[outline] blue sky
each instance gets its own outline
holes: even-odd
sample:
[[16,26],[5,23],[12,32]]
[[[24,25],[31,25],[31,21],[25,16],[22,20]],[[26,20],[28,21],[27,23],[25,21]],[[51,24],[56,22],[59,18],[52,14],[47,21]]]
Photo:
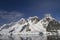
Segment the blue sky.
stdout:
[[0,0],[0,25],[14,21],[16,21],[23,17],[23,18],[27,18],[31,16],[38,16],[39,18],[43,18],[44,16],[44,14],[49,13],[58,20],[60,20],[59,16],[60,18],[60,0]]

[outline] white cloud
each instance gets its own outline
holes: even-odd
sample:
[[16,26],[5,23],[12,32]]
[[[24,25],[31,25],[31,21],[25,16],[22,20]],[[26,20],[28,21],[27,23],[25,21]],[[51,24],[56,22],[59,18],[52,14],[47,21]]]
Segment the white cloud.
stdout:
[[8,20],[8,21],[17,20],[17,19],[22,17],[24,15],[22,13],[15,11],[7,12],[9,11],[0,11],[0,18]]

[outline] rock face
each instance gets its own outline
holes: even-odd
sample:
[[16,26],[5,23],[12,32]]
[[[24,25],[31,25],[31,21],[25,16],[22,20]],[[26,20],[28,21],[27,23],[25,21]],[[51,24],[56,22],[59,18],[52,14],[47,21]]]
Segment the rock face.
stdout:
[[[25,34],[26,35],[26,32],[28,35],[29,33],[38,34],[41,35],[39,33],[42,32],[44,34],[44,37],[47,35],[45,34],[46,32],[54,31],[54,30],[60,30],[60,23],[54,18],[50,14],[45,15],[45,17],[43,19],[40,19],[37,16],[34,16],[34,17],[30,17],[26,20],[26,19],[22,18],[19,21],[16,22],[13,22],[8,24],[5,24],[3,26],[0,27],[0,35],[3,36],[2,38],[4,38],[5,36],[7,36],[7,38],[9,37],[9,38],[11,38],[13,34],[13,38],[12,39],[15,38],[15,36],[17,36],[16,38],[16,40],[19,39],[20,37],[18,36],[19,34]],[[44,38],[44,39],[46,39]],[[3,35],[4,35],[4,36]],[[22,38],[21,38],[22,39]],[[39,40],[40,40],[40,39]]]
[[58,21],[54,20],[50,21],[46,29],[48,30],[46,31],[52,32],[50,31],[55,31],[60,30],[60,23]]

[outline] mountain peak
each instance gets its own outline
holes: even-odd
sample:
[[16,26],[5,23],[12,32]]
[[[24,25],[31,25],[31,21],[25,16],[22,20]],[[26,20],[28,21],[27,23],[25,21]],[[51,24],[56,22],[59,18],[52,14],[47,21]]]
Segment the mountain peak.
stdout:
[[18,22],[19,24],[23,24],[27,22],[24,18],[21,18]]
[[30,21],[28,20],[32,20],[39,17],[35,16],[32,16],[34,17],[30,17],[26,20]]

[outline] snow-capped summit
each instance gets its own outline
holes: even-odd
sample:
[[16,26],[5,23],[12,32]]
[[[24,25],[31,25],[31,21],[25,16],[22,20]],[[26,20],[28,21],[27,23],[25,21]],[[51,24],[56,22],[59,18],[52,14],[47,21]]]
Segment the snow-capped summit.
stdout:
[[45,17],[44,18],[40,20],[42,24],[45,28],[47,27],[50,21],[55,20],[57,20],[50,15],[52,14],[45,14]]
[[52,18],[51,14],[45,14],[45,17],[50,18]]
[[21,18],[17,23],[21,24],[25,24],[27,21],[23,18]]
[[39,20],[40,19],[36,16],[32,17],[29,17],[28,20],[27,18],[28,22],[37,23]]
[[30,17],[26,20],[30,21],[28,20],[38,19],[38,17],[36,16],[32,17]]

